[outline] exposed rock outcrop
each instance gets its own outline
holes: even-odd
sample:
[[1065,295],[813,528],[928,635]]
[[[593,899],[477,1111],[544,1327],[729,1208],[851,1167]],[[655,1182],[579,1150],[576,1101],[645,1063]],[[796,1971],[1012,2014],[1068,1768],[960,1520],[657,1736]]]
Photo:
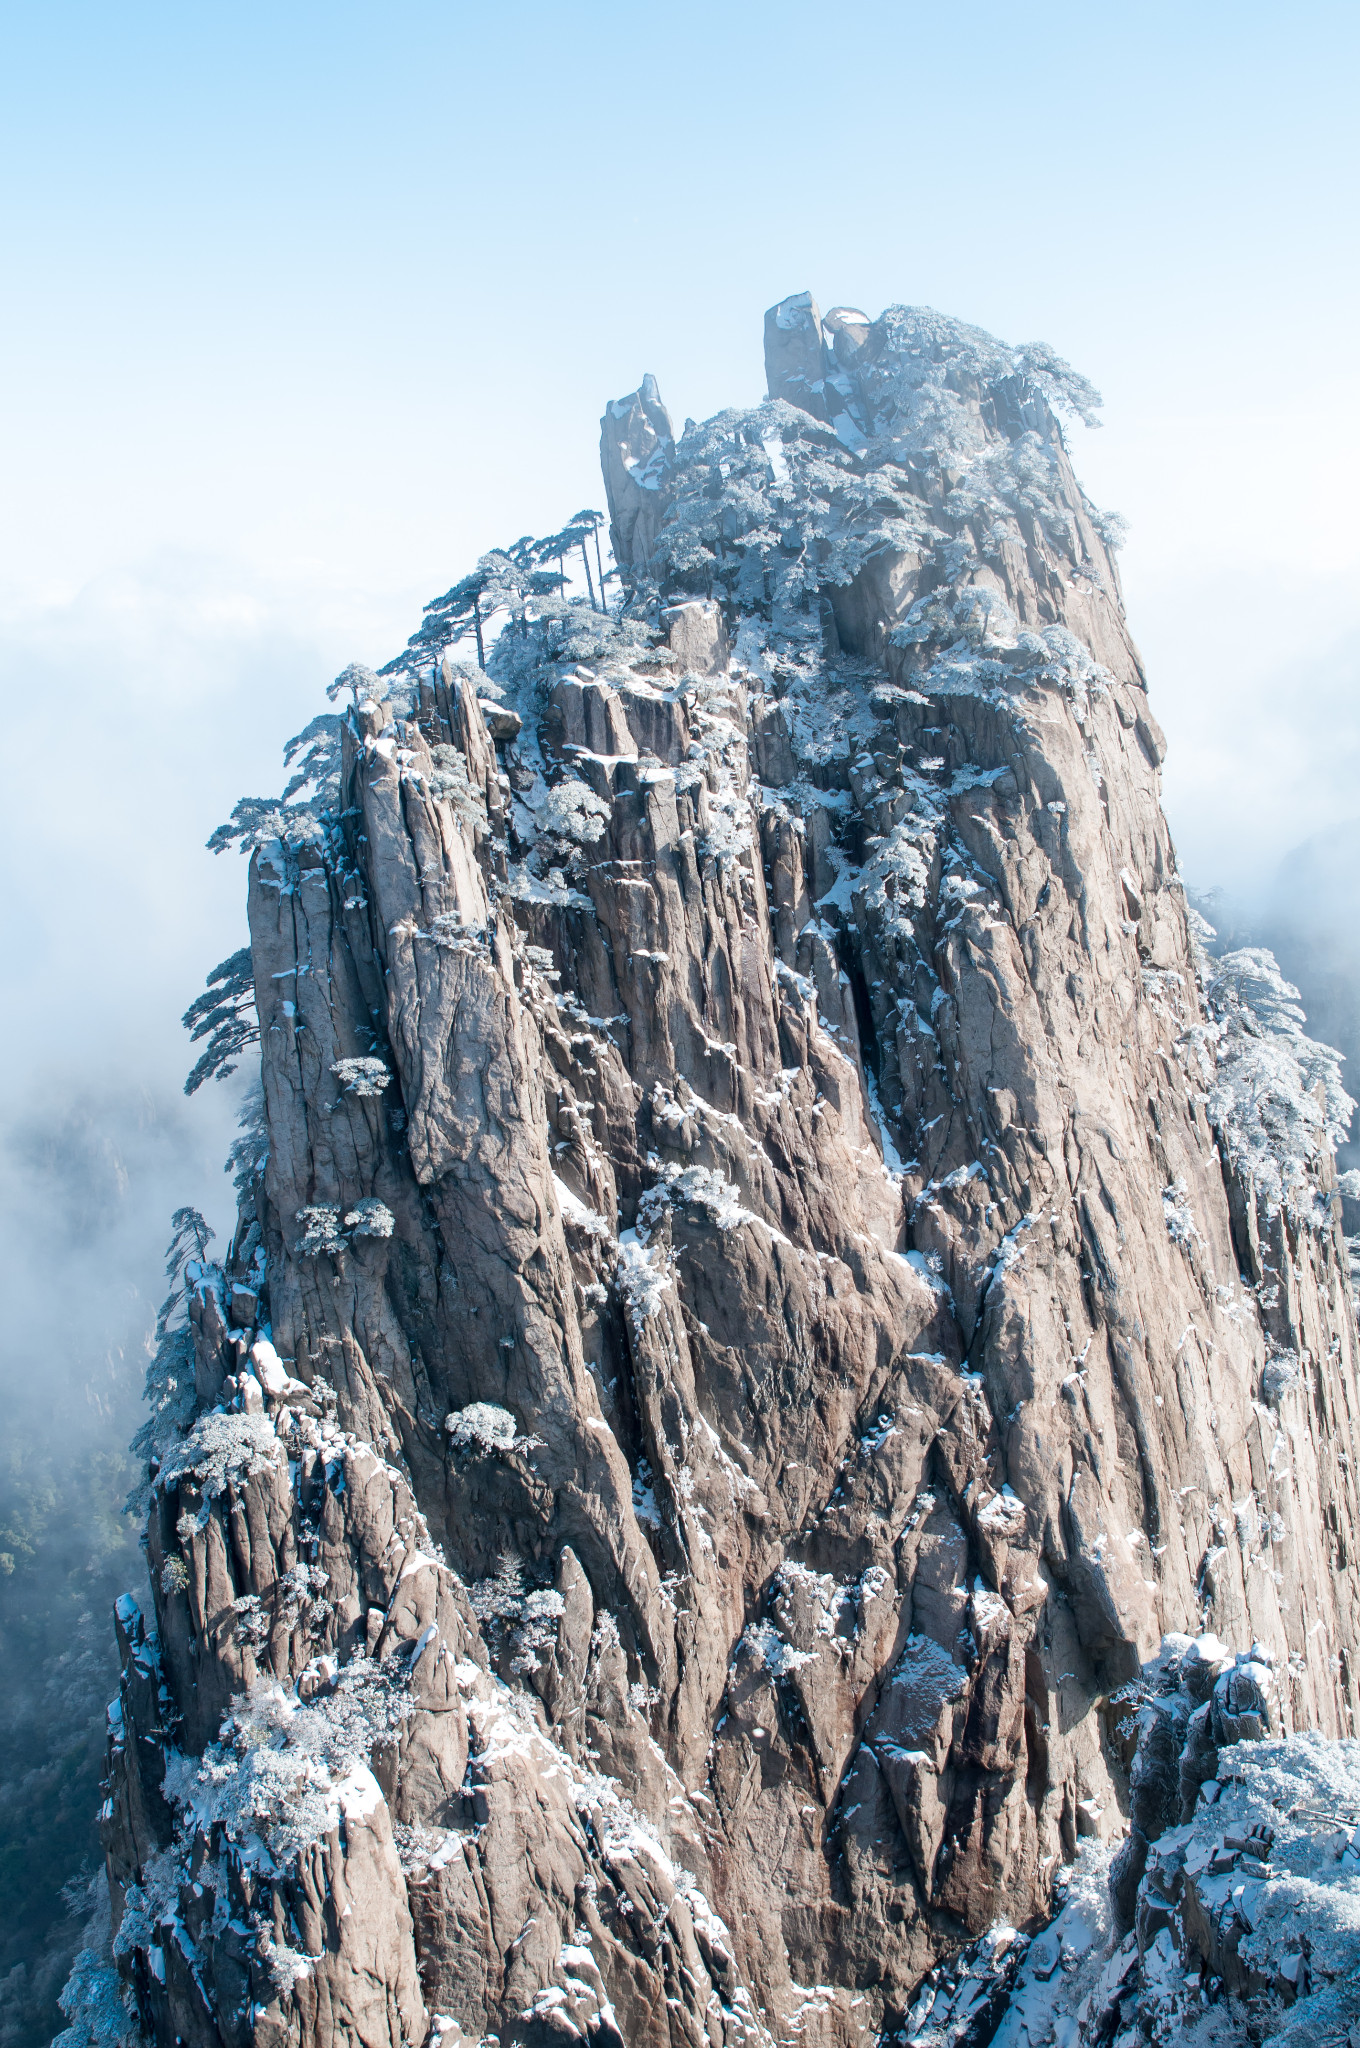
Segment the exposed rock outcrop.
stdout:
[[349,673],[354,702],[319,741],[303,802],[241,808],[263,1080],[263,1124],[242,1143],[240,1226],[223,1268],[200,1268],[152,1437],[148,1547],[155,1620],[127,1604],[105,1823],[119,1966],[158,2043],[399,2043],[451,2039],[852,2043],[902,2028],[924,1974],[996,1922],[1036,1927],[1080,1838],[1154,1842],[1184,1790],[1180,1723],[1130,1765],[1111,1700],[1173,1629],[1259,1643],[1275,1674],[1271,1730],[1349,1734],[1356,1700],[1357,1339],[1329,1148],[1350,1107],[1300,1036],[1258,1021],[1247,972],[1205,967],[1158,798],[1163,743],[1124,618],[1108,530],[1076,484],[1056,412],[1095,397],[1049,350],[1013,350],[920,308],[826,316],[802,298],[768,316],[769,403],[674,434],[652,383],[605,410],[601,452],[623,592],[607,615],[523,583],[483,673],[453,658]]
[[1171,1638],[1123,1700],[1126,1730],[1136,1736],[1130,1835],[1105,1872],[1109,1853],[1093,1844],[1065,1883],[1057,1916],[1033,1942],[1012,1927],[997,1928],[929,1975],[899,2037],[905,2047],[1090,2048],[1104,2042],[1190,2043],[1347,2041],[1360,2023],[1360,1744],[1308,1735],[1274,1738],[1275,1675],[1261,1653],[1231,1655],[1215,1638]]

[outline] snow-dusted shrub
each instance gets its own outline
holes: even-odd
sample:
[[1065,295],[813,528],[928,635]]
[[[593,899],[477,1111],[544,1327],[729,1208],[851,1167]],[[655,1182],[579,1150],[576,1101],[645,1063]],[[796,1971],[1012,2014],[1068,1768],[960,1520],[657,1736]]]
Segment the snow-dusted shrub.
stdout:
[[232,1610],[235,1617],[234,1637],[238,1645],[248,1647],[258,1652],[268,1641],[271,1633],[271,1618],[257,1595],[241,1595],[232,1601]]
[[715,803],[710,807],[708,823],[697,848],[700,860],[725,866],[750,851],[753,843],[749,809],[744,803]]
[[177,1554],[172,1554],[165,1559],[160,1575],[161,1591],[168,1597],[186,1592],[190,1581],[189,1571],[182,1557]]
[[455,1449],[484,1453],[492,1453],[513,1449],[516,1440],[517,1427],[513,1413],[498,1404],[475,1402],[446,1416],[444,1426]]
[[512,1640],[511,1671],[517,1675],[528,1676],[541,1666],[545,1655],[555,1647],[557,1636],[557,1623],[565,1608],[563,1596],[554,1589],[544,1588],[530,1592],[524,1599]]
[[703,1208],[720,1230],[726,1231],[755,1220],[754,1214],[742,1205],[740,1190],[715,1170],[700,1166],[680,1167],[667,1164],[657,1182],[643,1194],[638,1207],[639,1228],[651,1230],[666,1207],[687,1206]]
[[466,923],[453,912],[443,912],[434,916],[424,936],[446,950],[479,953],[483,950],[486,938],[485,924]]
[[167,1490],[186,1477],[193,1477],[206,1503],[220,1495],[227,1486],[268,1468],[283,1454],[272,1423],[264,1415],[211,1412],[201,1417],[187,1436],[166,1458],[160,1477]]
[[208,1834],[218,1824],[250,1861],[259,1861],[252,1837],[277,1867],[286,1864],[298,1850],[330,1834],[348,1806],[370,1811],[382,1796],[368,1764],[374,1743],[400,1726],[404,1705],[393,1678],[368,1659],[355,1659],[340,1672],[334,1690],[305,1704],[274,1682],[261,1682],[236,1701],[216,1741],[198,1758],[172,1752],[165,1782],[169,1799]]
[[361,1098],[378,1098],[391,1083],[391,1072],[384,1061],[375,1057],[353,1057],[342,1059],[332,1064],[331,1071],[348,1091]]
[[1316,1186],[1316,1167],[1347,1138],[1355,1104],[1341,1084],[1342,1055],[1307,1036],[1298,990],[1284,979],[1272,954],[1261,948],[1248,948],[1202,959],[1206,1000],[1216,1026],[1216,1071],[1209,1095],[1209,1111],[1234,1168],[1249,1179],[1271,1214],[1285,1207],[1296,1220],[1325,1228],[1330,1214]]
[[318,1256],[325,1253],[334,1253],[344,1248],[345,1240],[340,1228],[340,1209],[338,1205],[311,1205],[296,1211],[296,1221],[303,1225],[303,1234],[298,1242],[297,1251],[302,1256]]
[[392,1212],[378,1198],[366,1197],[358,1200],[344,1216],[345,1226],[357,1236],[370,1236],[376,1238],[389,1238],[393,1235],[395,1220]]
[[1168,1236],[1172,1242],[1188,1253],[1200,1237],[1189,1203],[1187,1184],[1183,1176],[1162,1190],[1162,1204]]
[[647,1250],[646,1228],[623,1231],[619,1238],[619,1255],[615,1275],[615,1282],[635,1335],[640,1336],[646,1320],[659,1312],[666,1287],[670,1284],[670,1276],[663,1254]]
[[661,1519],[656,1500],[653,1475],[649,1462],[641,1457],[632,1481],[632,1502],[635,1515],[640,1524],[657,1532],[662,1528]]
[[815,1661],[815,1653],[796,1649],[787,1643],[770,1621],[752,1623],[745,1631],[742,1640],[759,1663],[775,1678],[786,1676],[804,1665]]
[[1263,1398],[1271,1405],[1277,1407],[1284,1396],[1302,1382],[1302,1364],[1296,1351],[1286,1350],[1274,1354],[1267,1362],[1263,1370],[1262,1383]]
[[553,787],[539,812],[539,822],[543,831],[568,839],[579,845],[591,845],[599,840],[611,815],[610,806],[579,778],[568,776]]
[[507,1549],[502,1552],[495,1574],[476,1582],[469,1588],[469,1599],[474,1613],[483,1623],[518,1620],[525,1604],[522,1561],[517,1554]]
[[432,766],[423,779],[432,799],[448,802],[465,828],[474,835],[486,825],[485,804],[471,783],[465,758],[460,749],[445,742],[436,742],[431,748]]

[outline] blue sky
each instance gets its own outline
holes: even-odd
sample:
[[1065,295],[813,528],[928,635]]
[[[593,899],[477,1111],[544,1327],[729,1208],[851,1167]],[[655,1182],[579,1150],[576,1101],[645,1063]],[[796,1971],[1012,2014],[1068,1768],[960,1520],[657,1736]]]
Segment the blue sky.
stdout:
[[11,20],[0,105],[11,308],[1,340],[9,440],[22,496],[6,574],[57,588],[145,547],[209,545],[268,566],[355,563],[375,587],[405,570],[413,593],[511,523],[540,524],[594,485],[593,426],[601,401],[651,367],[679,410],[697,415],[760,396],[759,313],[773,298],[807,283],[827,301],[926,300],[1017,340],[1044,334],[1104,387],[1117,429],[1159,410],[1225,409],[1344,370],[1355,292],[1354,8],[859,5],[839,26],[808,5],[360,7],[81,7],[58,3]]
[[0,653],[14,745],[32,765],[0,821],[11,1001],[9,1028],[81,1065],[95,985],[102,1047],[157,1074],[183,1060],[176,1019],[203,970],[240,941],[243,874],[197,850],[238,793],[278,787],[278,750],[345,659],[386,657],[434,595],[487,546],[600,500],[594,445],[602,403],[653,370],[677,419],[760,397],[762,309],[796,288],[877,311],[893,300],[933,303],[1012,340],[1047,339],[1104,390],[1107,425],[1075,436],[1076,462],[1093,496],[1130,516],[1126,595],[1173,747],[1166,800],[1193,879],[1263,872],[1314,825],[1357,812],[1356,469],[1356,9],[1339,6],[796,5],[578,6],[77,6],[10,11],[0,60],[0,175],[7,304],[0,330]]

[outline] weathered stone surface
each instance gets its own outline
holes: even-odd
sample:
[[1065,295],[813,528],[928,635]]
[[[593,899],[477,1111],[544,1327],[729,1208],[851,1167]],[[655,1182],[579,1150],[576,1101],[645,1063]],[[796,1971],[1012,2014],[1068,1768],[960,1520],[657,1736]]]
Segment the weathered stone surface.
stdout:
[[626,398],[610,402],[601,421],[601,465],[610,507],[612,545],[617,563],[646,572],[653,544],[668,502],[660,483],[662,464],[675,435],[672,423],[652,377],[645,376],[638,390]]
[[[1357,1338],[1325,1149],[1306,1163],[1312,1208],[1272,1204],[1210,1115],[1216,1038],[1157,787],[1163,749],[1100,523],[1075,482],[1050,401],[1057,372],[934,315],[873,322],[787,300],[767,322],[773,399],[731,430],[777,500],[746,542],[736,483],[675,438],[651,384],[606,410],[601,453],[627,602],[607,619],[555,599],[506,627],[487,682],[447,657],[348,712],[328,808],[251,852],[249,907],[268,1135],[224,1270],[197,1281],[191,1318],[199,1415],[151,1476],[155,1641],[128,1620],[105,1832],[128,1976],[157,2039],[236,2043],[248,1984],[260,2039],[467,2039],[853,2043],[902,2022],[926,1973],[997,1919],[1036,1927],[1079,1837],[1109,1846],[1132,1819],[1119,1911],[1136,1918],[1148,1849],[1265,1712],[1259,1678],[1202,1653],[1134,1758],[1106,1707],[1172,1629],[1260,1644],[1276,1674],[1270,1728],[1347,1733],[1354,1710]],[[306,1753],[321,1806],[300,1843],[262,1790],[261,1859],[228,1792]],[[209,1860],[234,1916],[205,1935],[201,1907],[170,1908]],[[317,1903],[353,1886],[362,1930]]]
[[696,600],[662,609],[661,621],[680,672],[691,672],[703,678],[726,672],[729,658],[728,635],[721,609],[714,600]]
[[[1360,1757],[1355,1741],[1330,1742],[1313,1735],[1278,1740],[1275,1675],[1258,1650],[1231,1656],[1216,1639],[1173,1637],[1121,1701],[1136,1729],[1131,1835],[1110,1865],[1106,1898],[1103,1852],[1092,1845],[1053,1924],[1002,1972],[995,1935],[977,1944],[924,1988],[904,2030],[908,2048],[937,2048],[965,2039],[971,2013],[988,1998],[989,2039],[999,2048],[1043,2048],[1049,2041],[1087,2048],[1116,2039],[1168,2047],[1185,2039],[1299,2044],[1348,2039],[1360,2019],[1360,1945],[1353,1912]],[[1177,1744],[1208,1703],[1195,1704],[1206,1660],[1220,1669],[1215,1689],[1252,1695],[1255,1726],[1225,1742],[1214,1774],[1198,1786],[1192,1811],[1176,1819]]]
[[766,313],[764,343],[767,386],[770,397],[787,401],[821,418],[827,417],[823,400],[823,329],[819,310],[810,293],[803,292],[788,297]]

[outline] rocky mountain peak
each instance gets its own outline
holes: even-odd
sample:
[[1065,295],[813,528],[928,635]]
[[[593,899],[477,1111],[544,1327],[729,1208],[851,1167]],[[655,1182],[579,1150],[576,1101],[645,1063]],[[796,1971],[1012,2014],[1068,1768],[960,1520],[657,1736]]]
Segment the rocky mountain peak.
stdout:
[[765,316],[768,401],[675,431],[652,378],[605,408],[600,445],[615,568],[605,571],[596,515],[482,558],[379,674],[356,668],[289,754],[301,763],[285,799],[245,802],[215,840],[248,853],[249,965],[229,1006],[238,1053],[257,1025],[262,1090],[238,1148],[239,1224],[223,1264],[194,1260],[150,1377],[146,1593],[119,1604],[123,1683],[110,1723],[106,1840],[116,1963],[89,1962],[79,2014],[123,1983],[147,2039],[198,2044],[469,2041],[849,2044],[918,2034],[968,1943],[1043,1926],[1081,1845],[1111,1851],[1170,1825],[1116,1704],[1176,1639],[1223,1638],[1230,1737],[1350,1734],[1356,1702],[1357,1332],[1331,1158],[1352,1106],[1266,955],[1210,957],[1187,906],[1158,792],[1164,745],[1124,616],[1109,520],[1076,483],[1061,418],[1092,416],[1097,394],[1048,348],[1014,348],[922,307],[821,313],[800,293]]

